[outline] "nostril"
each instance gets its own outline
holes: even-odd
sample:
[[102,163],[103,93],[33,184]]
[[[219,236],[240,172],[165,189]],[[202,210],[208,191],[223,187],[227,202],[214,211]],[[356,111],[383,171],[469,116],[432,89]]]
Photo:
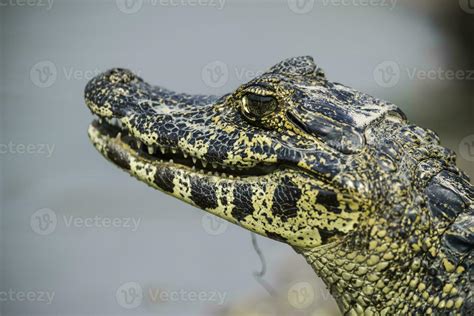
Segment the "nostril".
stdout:
[[107,80],[113,84],[126,84],[134,82],[141,79],[138,77],[128,69],[116,68],[114,68],[105,73],[106,79]]

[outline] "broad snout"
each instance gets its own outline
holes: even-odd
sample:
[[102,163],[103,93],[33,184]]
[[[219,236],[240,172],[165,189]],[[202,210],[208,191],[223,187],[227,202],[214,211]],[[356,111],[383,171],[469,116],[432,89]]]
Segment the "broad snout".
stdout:
[[103,73],[95,77],[86,84],[84,95],[86,103],[92,112],[100,117],[112,117],[119,118],[125,116],[127,112],[137,105],[137,96],[143,95],[146,91],[143,80],[130,71],[125,69],[118,68],[114,68]]

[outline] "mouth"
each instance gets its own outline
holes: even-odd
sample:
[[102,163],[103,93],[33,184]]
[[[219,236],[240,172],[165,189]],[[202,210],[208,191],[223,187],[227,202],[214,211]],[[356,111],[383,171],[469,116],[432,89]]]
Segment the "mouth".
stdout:
[[[147,145],[134,136],[130,132],[120,120],[116,118],[95,118],[90,127],[100,135],[120,146],[120,150],[155,165],[166,165],[181,169],[185,169],[188,172],[228,179],[238,179],[248,177],[254,177],[268,175],[285,167],[283,165],[264,163],[256,163],[255,165],[246,167],[214,162],[210,162],[198,157],[192,153],[183,151],[181,148],[155,144],[156,145]],[[90,138],[94,138],[90,132]],[[118,161],[113,162],[120,165]]]

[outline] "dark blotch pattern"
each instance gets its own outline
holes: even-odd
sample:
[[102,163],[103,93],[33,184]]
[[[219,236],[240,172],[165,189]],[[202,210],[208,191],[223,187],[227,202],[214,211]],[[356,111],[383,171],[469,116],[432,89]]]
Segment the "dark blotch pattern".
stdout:
[[166,170],[161,170],[157,172],[155,176],[154,183],[163,190],[170,193],[173,192],[173,187],[174,187],[173,183],[173,179],[174,177],[172,173]]
[[244,184],[240,184],[235,186],[234,193],[234,199],[233,201],[234,207],[232,211],[232,216],[238,220],[238,221],[242,221],[246,216],[253,213],[254,209],[252,203],[252,189],[251,185]]
[[297,203],[301,195],[301,190],[287,178],[284,178],[281,184],[276,187],[273,197],[272,211],[274,215],[278,216],[284,220],[290,218],[297,216]]
[[191,183],[191,200],[198,206],[203,209],[212,209],[218,206],[216,193],[216,189],[214,185],[204,181],[192,180]]
[[110,151],[108,154],[109,159],[111,160],[122,169],[128,170],[130,169],[130,165],[129,158],[122,153],[114,151]]

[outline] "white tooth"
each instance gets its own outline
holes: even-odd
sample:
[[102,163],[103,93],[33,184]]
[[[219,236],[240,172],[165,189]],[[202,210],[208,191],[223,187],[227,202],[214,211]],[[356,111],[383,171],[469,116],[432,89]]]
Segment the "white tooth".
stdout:
[[203,160],[201,161],[204,168],[205,167],[207,166],[207,162]]
[[229,175],[229,178],[232,179],[235,177],[233,175]]
[[173,159],[170,159],[169,162],[172,163],[174,162]]
[[216,163],[212,163],[212,167],[215,168],[217,168],[217,164]]
[[188,156],[188,154],[184,152],[183,153],[184,158],[187,158]]
[[195,165],[197,161],[198,160],[194,157],[192,157],[192,160]]
[[98,120],[101,125],[103,123],[103,119],[102,118],[98,118],[100,119]]
[[116,136],[117,139],[120,139],[121,137],[121,132],[118,132],[118,134]]
[[171,150],[173,154],[176,154],[177,152],[177,150],[173,148]]
[[165,154],[166,151],[164,147],[160,147],[160,150],[162,154]]
[[210,171],[208,171],[207,173],[208,175],[212,175],[214,174]]
[[140,140],[136,140],[136,144],[137,148],[140,148],[142,144]]
[[192,169],[193,170],[195,170],[195,166],[193,164]]
[[151,156],[152,155],[154,154],[154,150],[153,146],[148,146],[148,152]]

